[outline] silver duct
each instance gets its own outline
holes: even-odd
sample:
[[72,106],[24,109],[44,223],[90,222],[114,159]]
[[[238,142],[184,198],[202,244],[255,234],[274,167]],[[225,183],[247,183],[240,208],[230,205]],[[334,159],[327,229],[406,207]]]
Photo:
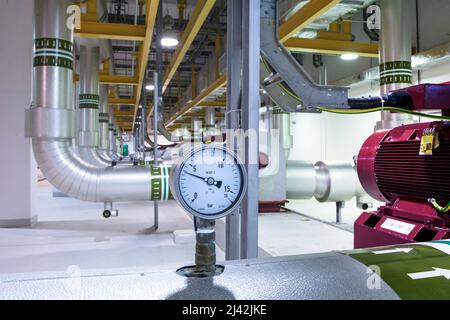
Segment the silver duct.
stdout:
[[205,113],[205,127],[215,127],[216,117],[216,112],[214,108],[206,108]]
[[284,151],[286,160],[289,159],[290,151],[293,146],[293,137],[291,134],[291,130],[290,113],[285,112],[278,108],[272,110],[271,117],[271,125],[273,130],[278,130],[280,138],[280,144]]
[[310,199],[314,196],[318,202],[344,202],[356,197],[357,205],[359,208],[366,209],[372,206],[371,201],[363,189],[358,178],[355,166],[347,162],[326,162],[319,161],[314,165],[308,161],[293,160],[287,161],[286,170],[287,181],[286,179],[287,199]]
[[207,107],[209,108],[205,108],[205,120],[204,118],[205,126],[205,130],[204,135],[207,136],[212,136],[219,135],[220,133],[218,129],[216,127],[216,112],[215,108],[211,108]]
[[111,157],[112,155],[108,148],[109,148],[109,106],[108,102],[109,90],[109,85],[100,85],[100,92],[99,115],[99,129],[100,137],[99,135],[100,141],[99,139],[98,153],[101,158],[111,161],[112,159]]
[[[380,94],[383,95],[391,91],[412,85],[411,53],[411,32],[412,28],[411,23],[412,19],[411,14],[411,7],[408,0],[380,0],[379,2],[381,13],[380,48]],[[381,121],[377,122],[376,126],[376,130],[381,130],[393,128],[413,121],[411,115],[386,111],[381,111]]]
[[116,150],[115,143],[115,120],[114,113],[113,114],[114,109],[113,106],[109,106],[108,123],[108,150],[110,154],[115,154],[115,148]]
[[[66,27],[66,9],[71,4],[71,0],[35,0],[35,40],[33,78],[34,86],[32,104],[31,108],[27,111],[27,135],[32,138],[32,144],[36,160],[42,172],[51,184],[67,195],[82,200],[100,202],[125,201],[165,200],[169,197],[168,181],[169,173],[166,167],[152,167],[142,166],[138,167],[126,166],[101,168],[88,164],[75,153],[72,147],[72,140],[75,136],[74,123],[74,111],[71,107],[72,77],[73,56],[72,52],[73,38],[73,30]],[[53,53],[47,53],[51,49]]]
[[202,138],[202,129],[203,121],[200,119],[196,118],[192,118],[191,123],[191,132],[192,136],[195,141],[200,141]]
[[80,157],[91,163],[102,167],[110,165],[110,162],[100,157],[97,153],[97,149],[99,145],[99,77],[100,52],[100,48],[96,46],[90,46],[80,45],[80,84],[79,105],[80,131],[78,137],[78,150]]

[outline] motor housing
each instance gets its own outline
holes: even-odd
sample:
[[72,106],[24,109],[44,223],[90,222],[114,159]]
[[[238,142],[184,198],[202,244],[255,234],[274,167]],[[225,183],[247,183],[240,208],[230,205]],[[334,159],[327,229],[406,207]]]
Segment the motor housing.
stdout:
[[408,242],[434,240],[450,238],[450,214],[438,212],[428,200],[432,198],[444,206],[450,201],[450,172],[448,168],[450,161],[450,122],[432,122],[406,125],[386,131],[376,132],[365,141],[359,153],[357,164],[358,177],[365,191],[374,198],[387,204],[374,212],[364,212],[355,223],[355,247],[357,248]]

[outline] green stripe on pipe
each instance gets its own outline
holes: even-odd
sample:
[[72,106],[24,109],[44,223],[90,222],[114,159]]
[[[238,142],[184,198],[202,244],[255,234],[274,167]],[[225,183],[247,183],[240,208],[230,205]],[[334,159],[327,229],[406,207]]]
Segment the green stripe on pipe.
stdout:
[[151,200],[153,201],[157,201],[161,200],[162,192],[162,191],[161,168],[152,166],[150,167],[151,173]]
[[34,57],[39,56],[44,55],[42,56],[53,55],[62,56],[71,59],[73,59],[73,55],[64,51],[50,50],[36,50],[34,53]]
[[98,109],[99,107],[99,95],[95,94],[80,94],[79,97],[79,108],[82,109]]
[[394,75],[396,76],[391,76],[381,77],[380,80],[380,85],[386,85],[390,84],[399,83],[411,84],[412,82],[412,76],[404,75]]
[[412,69],[410,61],[389,61],[391,62],[387,62],[380,64],[380,72],[387,71],[385,70],[402,69]]
[[164,200],[168,200],[169,195],[168,194],[168,188],[169,190],[168,183],[168,177],[167,170],[166,166],[163,166],[163,170],[164,186]]
[[379,70],[380,72],[380,85],[386,85],[398,83],[412,84],[412,69],[410,61],[391,61],[380,64]]
[[73,54],[72,52],[73,46],[72,42],[66,40],[54,38],[39,38],[34,40],[35,45],[34,48],[33,66],[36,67],[48,66],[55,67],[60,67],[72,70],[73,66]]
[[99,95],[97,94],[80,94],[79,96],[80,100],[83,99],[99,101]]
[[47,48],[60,50],[72,53],[73,46],[72,42],[66,40],[55,38],[37,38],[39,39],[35,39],[35,50]]
[[167,175],[166,180],[167,187],[168,193],[167,200],[172,200],[173,198],[173,196],[171,192],[170,185],[170,179],[171,167],[166,166]]
[[73,66],[73,61],[70,59],[62,57],[54,56],[38,56],[33,59],[33,67],[49,66],[66,68],[72,70]]

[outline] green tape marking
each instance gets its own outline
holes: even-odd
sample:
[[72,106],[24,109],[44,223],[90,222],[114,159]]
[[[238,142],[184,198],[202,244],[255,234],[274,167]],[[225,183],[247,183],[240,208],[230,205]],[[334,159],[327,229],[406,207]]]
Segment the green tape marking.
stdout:
[[79,97],[79,108],[82,109],[98,109],[99,105],[99,95],[95,94],[80,94]]
[[450,255],[450,241],[442,242],[420,243],[381,248],[377,248],[372,250],[360,250],[357,252],[347,252],[346,254],[367,266],[377,266],[381,272],[380,276],[398,295],[401,299],[450,299]]
[[387,70],[403,69],[407,69],[411,70],[411,62],[409,61],[389,61],[391,62],[387,62],[380,64],[380,73]]
[[404,83],[408,84],[412,83],[412,69],[410,61],[391,61],[393,62],[388,62],[381,64],[379,68],[380,72],[380,85],[387,85],[397,83]]
[[151,173],[151,200],[161,200],[162,192],[161,168],[152,166],[150,167]]
[[73,66],[73,55],[72,50],[73,46],[71,42],[66,40],[59,39],[53,38],[39,38],[35,39],[35,43],[33,57],[33,67],[48,66],[52,66],[66,68],[72,70]]
[[170,172],[170,168],[164,165],[156,167],[157,166],[150,166],[151,176],[152,174],[151,181],[151,200],[162,201],[168,200],[173,198],[170,189],[169,184]]

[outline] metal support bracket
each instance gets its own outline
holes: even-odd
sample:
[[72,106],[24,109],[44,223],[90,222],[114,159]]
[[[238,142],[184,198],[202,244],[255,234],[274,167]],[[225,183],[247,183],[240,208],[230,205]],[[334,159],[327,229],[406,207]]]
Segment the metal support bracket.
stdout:
[[[348,98],[348,88],[344,87],[328,86],[323,86],[316,84],[299,63],[294,58],[286,48],[280,43],[278,33],[278,18],[276,0],[261,0],[261,34],[264,35],[261,39],[261,53],[263,61],[261,68],[261,86],[271,98],[276,103],[286,112],[308,111],[314,111],[319,107],[348,108],[347,102]],[[288,88],[279,84],[265,85],[263,81],[273,73],[278,74],[283,80],[287,84]],[[265,62],[267,62],[273,70],[273,72],[267,68]]]

